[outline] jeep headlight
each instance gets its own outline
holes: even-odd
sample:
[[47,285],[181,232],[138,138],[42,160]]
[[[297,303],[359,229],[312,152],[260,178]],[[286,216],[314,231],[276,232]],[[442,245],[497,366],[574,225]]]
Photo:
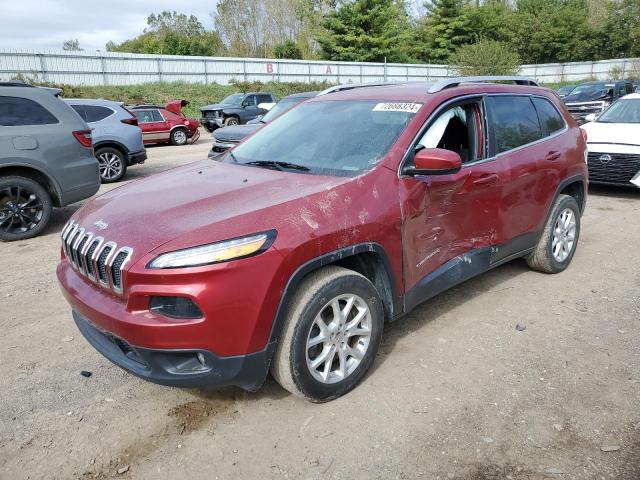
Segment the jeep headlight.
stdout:
[[268,249],[275,239],[276,234],[275,230],[238,238],[161,254],[149,263],[148,268],[159,269],[194,267],[214,264],[248,257],[256,255]]

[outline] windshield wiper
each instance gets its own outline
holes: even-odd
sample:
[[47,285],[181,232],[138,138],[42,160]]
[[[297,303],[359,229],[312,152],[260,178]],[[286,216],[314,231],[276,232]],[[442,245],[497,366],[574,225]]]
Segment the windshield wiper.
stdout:
[[289,169],[293,169],[303,171],[310,171],[310,169],[305,166],[287,162],[279,161],[259,160],[261,161],[254,161],[248,162],[245,164],[268,168],[273,168],[278,170]]

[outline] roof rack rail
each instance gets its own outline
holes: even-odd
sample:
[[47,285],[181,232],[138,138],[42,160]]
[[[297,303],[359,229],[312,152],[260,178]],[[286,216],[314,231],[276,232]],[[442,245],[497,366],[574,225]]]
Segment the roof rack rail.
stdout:
[[434,84],[429,87],[428,93],[436,93],[449,88],[457,87],[464,83],[500,82],[513,82],[518,85],[527,86],[539,86],[536,80],[527,77],[515,76],[474,76],[470,77],[454,77],[445,79]]
[[407,82],[394,82],[388,81],[386,82],[357,83],[348,83],[330,87],[320,92],[317,96],[327,95],[327,94],[359,88],[384,86],[397,85]]

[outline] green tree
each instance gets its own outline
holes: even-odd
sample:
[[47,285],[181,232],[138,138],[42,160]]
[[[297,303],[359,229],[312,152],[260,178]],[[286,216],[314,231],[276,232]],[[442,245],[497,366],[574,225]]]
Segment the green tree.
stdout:
[[615,58],[636,57],[640,56],[640,0],[623,0],[621,1],[612,1],[606,2],[606,19],[603,23],[599,32],[601,40],[599,51],[599,57],[604,59],[611,58]]
[[273,51],[275,58],[280,59],[302,59],[303,55],[301,50],[295,42],[291,40],[288,40],[284,42],[274,46]]
[[195,55],[210,56],[219,55],[224,52],[224,47],[219,35],[213,31],[207,31],[198,19],[193,15],[188,16],[174,12],[165,11],[159,14],[150,14],[147,20],[147,27],[141,35],[118,44],[110,41],[106,44],[107,51],[154,54],[183,55]]
[[406,62],[411,60],[410,49],[411,38],[410,21],[405,0],[356,0],[352,2],[345,2],[336,10],[330,12],[325,18],[324,27],[325,31],[316,38],[321,47],[322,58],[343,61],[382,61],[386,58],[389,62]]
[[416,46],[420,59],[432,63],[446,63],[454,51],[460,46],[473,41],[473,36],[465,9],[465,0],[433,0],[424,4],[428,14],[420,22],[416,30]]
[[475,44],[470,44],[459,47],[450,58],[450,65],[455,69],[457,74],[466,76],[485,75],[513,75],[517,73],[519,69],[520,61],[519,57],[508,44],[493,40],[483,40]]
[[63,42],[62,50],[67,51],[82,51],[84,50],[80,47],[79,42],[77,39],[71,39]]

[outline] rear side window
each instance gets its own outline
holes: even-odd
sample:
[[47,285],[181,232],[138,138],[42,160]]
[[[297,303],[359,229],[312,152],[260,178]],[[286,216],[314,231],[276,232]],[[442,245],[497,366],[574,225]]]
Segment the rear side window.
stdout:
[[487,101],[489,114],[491,151],[493,155],[508,151],[536,141],[542,139],[542,132],[536,111],[530,98],[525,96],[510,96],[488,96]]
[[106,118],[114,113],[111,109],[101,106],[88,105],[84,105],[84,108],[86,116],[86,122],[97,122]]
[[565,122],[562,116],[550,101],[546,99],[535,97],[532,100],[538,115],[543,135],[545,136],[549,136],[561,130],[565,127]]
[[59,123],[57,118],[47,110],[35,101],[25,98],[4,96],[0,96],[0,126],[19,126],[40,125],[55,124]]

